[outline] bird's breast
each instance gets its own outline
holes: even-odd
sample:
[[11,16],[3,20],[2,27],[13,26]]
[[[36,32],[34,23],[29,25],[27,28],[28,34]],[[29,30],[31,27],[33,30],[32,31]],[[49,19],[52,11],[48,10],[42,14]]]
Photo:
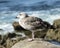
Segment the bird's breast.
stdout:
[[30,30],[32,27],[31,26],[27,24],[28,23],[24,21],[26,20],[20,20],[19,22],[20,26],[24,28],[25,29]]

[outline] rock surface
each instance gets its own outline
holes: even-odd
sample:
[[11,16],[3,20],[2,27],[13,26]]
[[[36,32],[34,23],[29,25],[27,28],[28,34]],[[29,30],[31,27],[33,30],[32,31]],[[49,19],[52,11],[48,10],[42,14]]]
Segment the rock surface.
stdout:
[[27,40],[27,39],[24,40],[17,43],[13,46],[10,48],[60,48],[60,46],[55,45],[46,41],[45,41],[42,39],[36,38],[35,40],[30,42],[28,41]]
[[14,29],[17,31],[26,30],[24,29],[20,26],[18,22],[14,22],[13,25]]
[[22,37],[22,35],[14,33],[8,33],[5,35],[0,35],[0,48],[10,48],[16,43],[19,41],[24,39],[24,37]]
[[48,30],[45,37],[46,40],[54,40],[60,42],[60,19],[56,19],[58,20],[55,20],[53,24],[55,28],[56,29],[48,29]]
[[56,28],[60,28],[60,19],[58,19],[54,21],[53,24],[55,27]]

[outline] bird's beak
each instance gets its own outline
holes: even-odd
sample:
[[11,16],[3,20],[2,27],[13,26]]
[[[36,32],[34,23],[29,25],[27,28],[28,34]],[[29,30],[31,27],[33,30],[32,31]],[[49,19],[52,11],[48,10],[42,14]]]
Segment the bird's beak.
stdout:
[[18,18],[19,18],[19,14],[18,16],[15,17]]
[[16,16],[16,18],[19,18],[19,16]]

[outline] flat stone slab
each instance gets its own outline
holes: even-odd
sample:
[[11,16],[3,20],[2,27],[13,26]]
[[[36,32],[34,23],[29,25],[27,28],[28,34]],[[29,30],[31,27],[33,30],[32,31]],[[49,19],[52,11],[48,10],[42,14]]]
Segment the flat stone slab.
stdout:
[[35,41],[30,41],[30,42],[26,39],[22,41],[20,41],[10,48],[60,48],[60,46],[53,44],[49,42],[45,41],[42,39],[36,38],[38,39],[33,40]]

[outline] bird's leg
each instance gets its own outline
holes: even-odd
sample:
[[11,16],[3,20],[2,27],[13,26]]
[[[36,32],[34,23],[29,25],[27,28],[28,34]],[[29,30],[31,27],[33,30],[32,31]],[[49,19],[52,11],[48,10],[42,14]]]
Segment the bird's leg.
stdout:
[[32,40],[34,40],[34,31],[32,31]]
[[32,32],[32,38],[28,39],[28,41],[33,41],[34,39],[34,31],[30,31]]

